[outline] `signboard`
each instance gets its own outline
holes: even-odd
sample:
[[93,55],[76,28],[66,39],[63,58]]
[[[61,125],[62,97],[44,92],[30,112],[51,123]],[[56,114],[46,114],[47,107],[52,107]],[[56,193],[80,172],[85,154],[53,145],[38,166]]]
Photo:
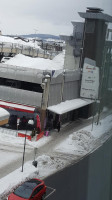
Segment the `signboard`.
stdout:
[[83,71],[82,76],[81,88],[80,95],[82,97],[92,99],[98,99],[99,82],[99,68],[95,66],[89,65],[91,64],[84,63]]
[[17,118],[17,124],[18,126],[20,122],[20,118]]

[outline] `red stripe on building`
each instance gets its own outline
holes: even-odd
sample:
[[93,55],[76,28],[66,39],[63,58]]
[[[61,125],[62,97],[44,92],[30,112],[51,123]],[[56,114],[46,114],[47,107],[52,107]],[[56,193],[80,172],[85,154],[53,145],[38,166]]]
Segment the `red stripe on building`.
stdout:
[[[33,107],[27,106],[21,105],[23,104],[18,104],[4,101],[0,101],[0,107],[13,110],[24,112],[30,113],[34,113],[35,108]],[[18,107],[20,106],[24,107],[22,108]]]

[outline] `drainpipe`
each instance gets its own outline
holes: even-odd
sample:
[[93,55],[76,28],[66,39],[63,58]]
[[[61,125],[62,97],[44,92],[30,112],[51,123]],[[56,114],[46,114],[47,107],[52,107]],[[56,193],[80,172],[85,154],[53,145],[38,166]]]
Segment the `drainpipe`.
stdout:
[[61,90],[61,103],[63,100],[63,95],[64,89],[65,77],[65,68],[63,72],[63,77]]

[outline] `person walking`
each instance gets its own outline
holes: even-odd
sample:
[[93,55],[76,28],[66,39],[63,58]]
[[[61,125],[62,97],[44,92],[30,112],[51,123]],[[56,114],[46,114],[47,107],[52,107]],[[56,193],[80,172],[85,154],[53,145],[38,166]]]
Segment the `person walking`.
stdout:
[[57,125],[58,133],[60,130],[60,121],[58,121]]

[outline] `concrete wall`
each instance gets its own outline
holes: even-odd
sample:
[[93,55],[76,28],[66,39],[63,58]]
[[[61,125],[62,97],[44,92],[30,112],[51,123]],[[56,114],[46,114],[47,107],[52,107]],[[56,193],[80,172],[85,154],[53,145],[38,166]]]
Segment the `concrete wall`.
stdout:
[[76,69],[80,68],[79,67],[79,65],[80,57],[74,57],[73,53],[74,51],[74,46],[71,46],[69,42],[67,40],[66,42],[66,47],[65,48],[66,52],[65,57],[64,68],[67,69],[71,70]]

